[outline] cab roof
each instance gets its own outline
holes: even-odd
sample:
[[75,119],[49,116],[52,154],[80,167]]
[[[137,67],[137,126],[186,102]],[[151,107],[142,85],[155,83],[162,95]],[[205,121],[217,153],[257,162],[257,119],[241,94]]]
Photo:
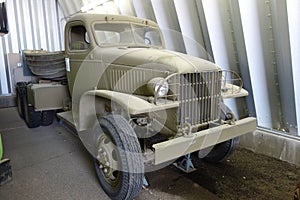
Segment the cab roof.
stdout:
[[131,16],[121,15],[102,14],[95,14],[85,13],[81,13],[73,16],[68,20],[69,22],[74,21],[82,21],[87,24],[94,23],[92,22],[98,21],[102,21],[111,22],[115,21],[122,22],[130,22],[147,25],[157,27],[159,26],[154,22],[150,20],[146,19],[143,19]]

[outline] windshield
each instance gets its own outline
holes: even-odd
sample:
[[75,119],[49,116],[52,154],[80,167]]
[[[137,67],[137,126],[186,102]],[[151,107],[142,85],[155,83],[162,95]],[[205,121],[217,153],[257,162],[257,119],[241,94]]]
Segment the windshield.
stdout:
[[99,46],[105,46],[121,45],[132,46],[151,46],[162,47],[162,42],[161,35],[159,29],[147,26],[133,24],[127,23],[98,23],[94,25],[94,27],[96,40]]

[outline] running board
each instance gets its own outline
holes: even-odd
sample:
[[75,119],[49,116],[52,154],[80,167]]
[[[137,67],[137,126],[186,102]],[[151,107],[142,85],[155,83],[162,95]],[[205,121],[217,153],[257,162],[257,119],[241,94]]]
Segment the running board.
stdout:
[[65,112],[57,113],[57,117],[63,122],[70,126],[76,130],[76,128],[72,113],[72,111],[69,111]]

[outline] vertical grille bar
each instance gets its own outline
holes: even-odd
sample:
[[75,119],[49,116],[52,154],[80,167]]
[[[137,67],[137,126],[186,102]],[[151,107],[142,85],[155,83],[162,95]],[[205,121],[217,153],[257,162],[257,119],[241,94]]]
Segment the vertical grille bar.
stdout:
[[180,109],[178,118],[179,120],[179,125],[183,125],[187,123],[194,125],[199,125],[209,123],[219,119],[219,106],[221,95],[221,77],[219,72],[203,72],[201,73],[194,73],[184,74],[180,75],[180,95],[179,99],[180,103]]
[[193,120],[192,123],[195,124],[197,119],[196,115],[197,111],[196,113],[197,101],[197,85],[196,78],[196,74],[193,74],[193,89],[194,87],[193,96],[193,103],[192,110],[193,114],[192,119]]

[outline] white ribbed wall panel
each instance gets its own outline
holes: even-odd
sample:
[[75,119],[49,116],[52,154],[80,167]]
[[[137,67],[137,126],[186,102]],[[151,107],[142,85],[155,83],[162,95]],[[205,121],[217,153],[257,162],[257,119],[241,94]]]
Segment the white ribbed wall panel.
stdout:
[[97,11],[98,8],[100,8],[99,12],[97,13],[102,13],[104,11],[107,13],[116,14],[120,14],[120,11],[117,5],[113,2],[109,2],[105,3],[103,6],[99,6],[93,10]]
[[173,0],[152,0],[152,4],[156,18],[157,22],[161,28],[164,35],[166,46],[168,49],[184,53],[186,52],[184,44],[182,35],[181,34],[180,26],[178,20]]
[[[99,6],[95,8],[94,7],[93,12],[103,14],[105,14],[109,12],[113,14],[119,13],[116,7],[114,7],[110,8],[106,6],[106,8],[103,6]],[[108,10],[110,11],[107,11]]]
[[137,16],[141,18],[149,19],[153,21],[157,21],[156,20],[152,5],[151,0],[133,0],[133,5],[135,9],[136,13]]
[[297,116],[298,132],[298,136],[300,136],[299,125],[300,127],[300,76],[299,78],[300,72],[300,55],[299,57],[300,49],[300,1],[296,0],[287,0],[288,19],[289,25],[290,44],[291,48],[291,53],[292,61],[294,88],[295,93],[296,111]]
[[241,15],[246,46],[249,65],[250,71],[250,78],[251,76],[255,104],[257,112],[257,116],[259,125],[265,127],[273,127],[272,118],[270,104],[270,99],[268,93],[268,89],[267,76],[265,68],[264,57],[262,42],[263,38],[261,36],[259,22],[259,17],[258,8],[256,0],[248,1],[240,0],[239,2],[241,11]]
[[[7,73],[7,69],[4,67],[6,66],[5,61],[5,57],[0,55],[0,78],[1,76],[0,81],[0,92],[3,94],[8,94],[9,90],[8,87],[9,89],[8,80]],[[0,42],[0,52],[4,50],[4,48],[2,42]],[[2,54],[3,56],[3,51]]]
[[[236,71],[236,65],[234,55],[233,42],[231,36],[227,34],[231,34],[231,30],[229,26],[225,23],[229,21],[227,16],[225,14],[222,9],[226,8],[226,1],[212,0],[203,0],[203,6],[207,22],[208,30],[210,36],[212,49],[214,55],[215,63],[223,69],[226,70],[232,70]],[[239,113],[236,103],[235,99],[229,99],[224,101],[237,116]]]
[[188,54],[202,58],[208,60],[208,54],[206,50],[200,23],[196,2],[194,1],[178,0],[174,0],[175,6],[177,13],[179,22],[183,36],[184,41],[187,54]]
[[228,58],[226,46],[226,38],[224,30],[223,29],[221,12],[220,14],[219,9],[219,5],[218,0],[203,0],[202,2],[207,23],[208,29],[215,61],[218,65],[224,69],[230,70],[229,58]]
[[[300,4],[298,0],[270,0],[266,1],[254,0],[111,0],[110,2],[93,10],[99,13],[109,13],[131,15],[149,19],[157,22],[162,27],[168,49],[179,51],[202,57],[202,53],[185,39],[189,38],[204,46],[211,56],[208,60],[214,60],[220,67],[240,72],[245,82],[245,87],[252,89],[253,94],[247,102],[253,102],[253,97],[255,105],[248,103],[252,114],[256,112],[259,126],[274,129],[284,129],[288,126],[296,128],[295,116],[297,115],[297,124],[300,124],[300,81],[298,77],[300,73],[300,41],[299,37],[300,33]],[[0,63],[1,89],[2,93],[7,93],[9,85],[6,80],[7,70],[7,60],[5,55],[10,52],[17,52],[21,49],[28,48],[55,50],[63,49],[63,28],[67,18],[76,13],[80,12],[81,7],[92,2],[99,4],[103,0],[56,0],[59,4],[58,14],[54,0],[7,0],[10,34],[2,38],[0,54]],[[233,108],[240,111],[240,103],[237,108]]]
[[45,49],[50,51],[61,50],[62,46],[60,37],[59,28],[58,17],[55,0],[7,0],[6,2],[9,28],[9,33],[1,38],[0,59],[1,92],[1,94],[7,94],[11,91],[10,87],[7,54],[10,53],[17,53],[21,50],[28,49]]
[[114,0],[115,4],[119,7],[120,13],[123,15],[136,16],[135,10],[132,3],[132,0]]
[[52,51],[61,49],[61,43],[59,39],[58,23],[57,19],[58,17],[55,0],[41,0],[37,1],[29,0],[11,0],[7,1],[8,19],[10,32],[8,36],[4,36],[9,38],[10,42],[9,47],[9,52],[17,52],[21,49],[46,49]]

